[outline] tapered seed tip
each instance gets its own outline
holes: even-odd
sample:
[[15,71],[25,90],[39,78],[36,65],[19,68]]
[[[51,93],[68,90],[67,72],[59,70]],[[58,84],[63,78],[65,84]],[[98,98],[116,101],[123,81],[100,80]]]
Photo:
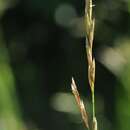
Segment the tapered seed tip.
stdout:
[[77,88],[73,77],[72,76],[71,88],[73,92],[78,90],[77,89]]
[[72,82],[74,85],[75,82],[73,76],[72,78]]

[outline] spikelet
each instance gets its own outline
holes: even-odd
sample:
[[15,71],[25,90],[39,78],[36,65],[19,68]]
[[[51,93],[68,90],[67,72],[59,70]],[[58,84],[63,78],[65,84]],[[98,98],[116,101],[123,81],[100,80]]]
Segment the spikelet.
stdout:
[[95,59],[92,59],[94,60],[90,63],[92,64],[88,66],[88,77],[91,90],[93,93],[94,89],[95,77]]
[[82,118],[83,121],[86,127],[89,129],[88,116],[88,115],[83,102],[80,97],[79,93],[77,89],[77,87],[75,83],[74,78],[72,78],[71,89],[72,87],[72,92],[74,95],[75,99],[80,111]]

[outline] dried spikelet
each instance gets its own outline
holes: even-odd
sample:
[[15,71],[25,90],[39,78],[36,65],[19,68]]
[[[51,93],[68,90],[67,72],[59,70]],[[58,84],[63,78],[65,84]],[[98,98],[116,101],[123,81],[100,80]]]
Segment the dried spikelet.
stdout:
[[92,9],[93,5],[92,4],[92,0],[86,0],[85,4],[86,2],[85,9],[85,18],[86,32],[88,37],[87,38],[91,39],[88,41],[89,43],[93,41],[93,38],[90,37],[92,37],[94,33],[95,19],[92,18]]
[[95,59],[93,59],[93,61],[91,63],[88,67],[88,76],[89,82],[91,89],[92,92],[94,90],[95,76]]
[[91,48],[88,47],[87,49],[87,53],[88,63],[89,65],[92,64],[92,52]]
[[81,107],[80,108],[81,115],[86,127],[89,128],[88,119],[88,115],[85,109],[85,107],[83,101],[81,101],[80,104]]
[[73,78],[72,79],[71,87],[72,89],[72,93],[73,93],[75,98],[80,111],[83,121],[86,127],[89,128],[88,117],[88,115],[85,109],[84,103],[83,102],[80,97],[79,93],[77,89],[77,87]]
[[92,0],[85,0],[85,5],[86,5],[85,9],[85,13],[88,14],[89,18],[93,17],[92,16]]
[[72,77],[71,89],[72,87],[72,93],[74,94],[76,101],[78,105],[79,107],[80,105],[80,99],[81,101],[79,93],[76,86],[74,79]]
[[92,49],[93,44],[94,34],[95,23],[95,19],[93,19],[91,25],[89,37],[90,48]]

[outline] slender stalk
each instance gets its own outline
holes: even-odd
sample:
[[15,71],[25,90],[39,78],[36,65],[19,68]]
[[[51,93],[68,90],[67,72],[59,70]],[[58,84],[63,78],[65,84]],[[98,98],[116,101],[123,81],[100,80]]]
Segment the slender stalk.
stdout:
[[95,117],[95,95],[93,90],[92,95],[92,105],[93,117],[93,121]]

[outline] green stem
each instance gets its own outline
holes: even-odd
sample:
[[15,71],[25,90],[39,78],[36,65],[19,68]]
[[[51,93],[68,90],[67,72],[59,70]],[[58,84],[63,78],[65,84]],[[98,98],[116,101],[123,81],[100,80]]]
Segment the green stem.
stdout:
[[93,121],[95,117],[95,98],[94,89],[92,92],[92,107],[93,117]]

